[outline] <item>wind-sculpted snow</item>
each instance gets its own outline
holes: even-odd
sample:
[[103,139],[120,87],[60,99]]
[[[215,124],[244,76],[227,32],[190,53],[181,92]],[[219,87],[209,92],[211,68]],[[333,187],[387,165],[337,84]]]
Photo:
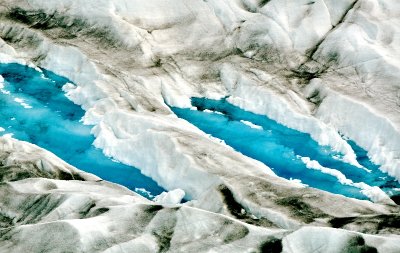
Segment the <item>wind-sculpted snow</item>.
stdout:
[[[267,116],[280,124],[310,135],[317,143],[343,155],[345,161],[355,167],[362,167],[354,149],[342,136],[346,136],[367,152],[369,159],[393,177],[400,179],[400,120],[399,107],[400,3],[395,0],[322,0],[308,1],[272,0],[268,1],[248,0],[184,0],[180,1],[150,0],[92,0],[82,1],[9,0],[0,2],[0,62],[12,62],[45,68],[74,82],[76,86],[65,89],[68,98],[85,110],[84,123],[94,125],[95,145],[107,155],[139,169],[167,190],[182,189],[190,201],[185,208],[223,219],[255,231],[233,241],[233,246],[216,246],[218,239],[208,237],[210,248],[197,242],[204,234],[189,233],[181,226],[173,232],[169,250],[176,253],[174,241],[183,233],[182,251],[245,251],[235,245],[258,249],[262,246],[288,252],[327,251],[365,251],[396,252],[398,207],[389,198],[380,203],[351,199],[302,186],[298,181],[279,178],[264,164],[237,152],[221,141],[211,137],[186,121],[178,118],[167,105],[183,108],[191,108],[191,96],[218,99],[229,97],[228,102],[247,111]],[[88,228],[99,226],[97,234],[108,234],[102,218],[93,220],[93,226],[79,225],[81,221],[37,224],[47,229],[38,229],[33,225],[19,227],[17,247],[26,247],[24,240],[39,242],[32,231],[68,230],[69,245],[85,242],[80,236],[95,233]],[[266,231],[262,226],[297,231],[265,240],[257,231]],[[144,241],[156,252],[159,238],[150,232],[131,244],[140,245]],[[166,215],[151,226],[169,231],[175,219]],[[231,231],[222,225],[212,230],[200,223],[196,228],[205,233],[220,234]],[[391,239],[356,234],[347,230],[392,235]],[[91,251],[96,243],[89,243],[79,251]],[[194,220],[176,219],[176,223],[187,224]],[[333,237],[339,239],[332,244],[322,243]],[[53,245],[65,246],[55,236]],[[28,180],[25,185],[29,189],[35,184]],[[319,226],[329,226],[347,229],[339,230]],[[65,188],[77,189],[69,183]],[[132,214],[126,213],[125,219],[129,220]],[[17,252],[24,249],[8,247]]]

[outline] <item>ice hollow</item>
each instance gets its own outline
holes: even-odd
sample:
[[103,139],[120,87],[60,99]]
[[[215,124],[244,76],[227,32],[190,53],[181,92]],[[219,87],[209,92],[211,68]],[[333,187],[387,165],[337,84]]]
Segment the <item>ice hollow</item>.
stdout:
[[[366,167],[362,168],[353,165],[345,161],[342,154],[335,151],[329,146],[321,146],[307,134],[288,128],[265,116],[254,114],[228,103],[226,99],[216,100],[201,98],[192,98],[192,104],[198,110],[184,109],[173,107],[172,109],[179,117],[187,120],[204,131],[221,140],[243,154],[258,160],[270,167],[278,175],[288,179],[296,179],[309,186],[355,198],[363,199],[367,198],[378,201],[387,198],[397,193],[397,189],[400,185],[397,180],[382,171],[366,157],[365,151],[352,142],[352,146],[356,149],[356,155]],[[362,194],[366,187],[369,189],[368,195]]]
[[4,79],[1,95],[0,124],[4,130],[1,135],[10,135],[15,138],[32,143],[51,151],[69,163],[79,168],[97,175],[107,180],[121,184],[133,190],[137,188],[144,188],[148,191],[137,191],[146,197],[151,198],[163,192],[162,188],[149,178],[141,174],[138,169],[125,165],[105,156],[101,150],[97,149],[92,145],[94,138],[91,133],[91,126],[84,125],[81,121],[84,111],[68,99],[62,90],[63,85],[68,85],[68,80],[45,70],[39,71],[23,65],[15,64],[0,64],[0,74]]

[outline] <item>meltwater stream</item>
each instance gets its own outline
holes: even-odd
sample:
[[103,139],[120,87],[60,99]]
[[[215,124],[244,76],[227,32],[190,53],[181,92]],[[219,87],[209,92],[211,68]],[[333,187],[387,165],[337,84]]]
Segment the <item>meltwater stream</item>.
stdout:
[[376,186],[380,188],[389,196],[398,195],[399,184],[394,178],[379,170],[379,166],[372,163],[368,158],[365,151],[359,147],[354,142],[349,141],[357,155],[359,163],[368,169],[359,168],[342,161],[340,154],[325,146],[320,146],[307,134],[288,128],[265,116],[255,114],[241,109],[229,103],[225,99],[219,100],[214,100],[203,98],[192,98],[192,104],[199,110],[193,110],[186,108],[171,108],[178,117],[185,119],[207,133],[222,140],[239,152],[262,162],[268,166],[279,176],[289,179],[298,179],[309,186],[350,197],[361,199],[369,199],[360,191],[360,187],[349,184],[343,184],[343,176],[341,181],[337,175],[340,173],[355,183],[363,182],[370,186]]
[[145,176],[137,169],[114,161],[103,154],[101,150],[97,149],[92,145],[94,138],[90,132],[92,127],[84,125],[79,121],[85,113],[79,106],[74,104],[66,97],[61,88],[70,81],[45,70],[41,72],[27,66],[16,64],[0,64],[0,75],[4,78],[4,82],[0,83],[0,135],[11,134],[14,138],[35,144],[52,152],[75,167],[94,174],[106,180],[123,185],[147,198],[160,194],[164,190],[160,187],[150,178]]

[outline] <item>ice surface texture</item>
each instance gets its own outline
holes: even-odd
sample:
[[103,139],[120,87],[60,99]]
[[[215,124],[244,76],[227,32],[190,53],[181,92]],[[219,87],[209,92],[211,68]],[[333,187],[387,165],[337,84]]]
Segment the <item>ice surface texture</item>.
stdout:
[[[69,163],[88,172],[93,173],[106,180],[124,185],[130,189],[135,190],[144,196],[151,198],[159,194],[163,191],[153,180],[145,176],[137,169],[112,160],[104,155],[101,150],[97,149],[92,145],[94,138],[90,132],[92,127],[84,125],[80,121],[84,114],[83,110],[68,99],[61,88],[69,81],[46,70],[39,71],[19,64],[0,64],[0,75],[5,79],[0,93],[0,125],[4,130],[0,134],[11,134],[15,138],[29,142],[51,151]],[[139,189],[147,189],[145,191]]]
[[[388,193],[389,196],[397,193],[396,189],[400,188],[400,184],[393,178],[379,170],[379,166],[373,164],[366,156],[364,151],[352,142],[352,146],[356,149],[356,153],[365,168],[360,168],[343,161],[341,154],[326,146],[320,146],[309,135],[286,127],[266,117],[245,111],[228,103],[225,99],[215,100],[200,98],[192,98],[192,104],[199,110],[175,108],[171,108],[178,116],[189,121],[207,133],[222,140],[243,154],[263,162],[272,169],[278,175],[288,179],[300,179],[304,184],[330,192],[361,199],[368,197],[360,192],[363,188],[359,189],[349,181],[365,183],[370,186],[378,186]],[[311,160],[317,161],[321,166],[330,168],[329,172],[311,166]]]
[[[267,116],[285,126],[307,133],[321,146],[330,146],[351,164],[360,167],[353,148],[339,133],[344,134],[368,152],[369,159],[393,176],[400,180],[400,126],[399,101],[400,3],[395,0],[273,0],[269,1],[193,0],[89,0],[85,1],[65,0],[53,1],[37,0],[21,1],[11,0],[1,2],[0,43],[0,61],[16,61],[48,69],[73,81],[76,86],[68,89],[68,96],[85,110],[85,123],[94,125],[95,145],[111,156],[140,169],[169,191],[179,187],[194,200],[188,204],[242,224],[256,224],[261,232],[263,226],[297,231],[282,241],[282,252],[338,252],[347,250],[372,251],[373,241],[386,241],[377,248],[380,252],[399,252],[397,248],[380,237],[340,237],[342,233],[355,235],[348,231],[320,228],[326,226],[379,234],[399,234],[396,224],[398,209],[390,199],[381,199],[379,203],[349,198],[308,187],[302,187],[298,182],[276,177],[266,165],[242,154],[212,138],[186,121],[175,116],[164,102],[176,107],[191,108],[191,97],[223,98],[229,95],[229,102],[247,111]],[[204,235],[199,230],[222,234],[206,225],[184,220],[175,231],[170,251],[179,251],[173,245],[181,238],[194,247],[180,251],[212,251],[196,241]],[[216,252],[246,251],[233,243],[232,247],[213,248]],[[77,245],[75,238],[84,243],[88,237],[70,236],[68,245]],[[262,248],[280,247],[280,241],[270,239]],[[131,244],[144,241],[153,246],[152,236],[144,235]],[[320,164],[304,160],[311,167],[331,172]],[[101,214],[96,223],[107,232],[115,228],[100,226],[105,222]],[[165,217],[155,226],[166,228],[171,216]],[[79,222],[73,223],[74,228],[79,227],[79,236],[85,234]],[[44,232],[55,230],[52,223],[47,223]],[[229,231],[229,225],[221,225],[222,233]],[[258,250],[257,239],[248,243]],[[317,229],[299,229],[306,224]],[[114,219],[122,212],[115,212],[109,219]],[[86,244],[81,251],[93,249]],[[218,241],[211,234],[213,245]],[[114,236],[130,242],[129,238]],[[161,236],[167,243],[169,236]],[[12,211],[3,214],[8,218]],[[30,242],[41,243],[33,238]]]
[[[395,253],[400,251],[397,238],[383,235],[371,235],[325,227],[308,226],[295,230],[277,229],[266,223],[262,226],[256,226],[222,215],[187,206],[175,205],[164,206],[150,201],[121,186],[104,181],[70,166],[52,154],[29,143],[23,143],[14,139],[0,137],[1,178],[0,195],[2,206],[0,212],[1,222],[0,252],[55,252],[168,252],[230,252],[234,253],[251,252],[279,252],[294,253],[327,252],[337,253],[346,252],[374,252]],[[363,217],[370,222],[364,226],[365,222],[359,222],[355,219],[335,219],[332,223],[336,227],[352,226],[370,232],[386,223],[385,231],[396,231],[396,215],[388,215],[372,216]]]

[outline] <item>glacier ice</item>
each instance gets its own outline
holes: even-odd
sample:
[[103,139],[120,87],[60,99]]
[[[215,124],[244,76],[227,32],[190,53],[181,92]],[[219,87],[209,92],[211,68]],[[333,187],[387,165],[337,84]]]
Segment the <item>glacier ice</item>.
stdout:
[[175,189],[168,192],[164,192],[156,196],[154,199],[155,202],[160,204],[167,205],[175,205],[181,203],[185,195],[185,192],[181,189]]
[[[1,150],[0,155],[2,162],[0,193],[2,201],[1,222],[0,252],[39,252],[45,250],[49,252],[119,252],[124,251],[135,252],[139,251],[156,252],[163,250],[169,252],[203,252],[216,251],[242,252],[246,251],[263,252],[270,250],[288,252],[309,252],[318,248],[332,252],[342,252],[361,248],[383,252],[395,252],[399,250],[398,238],[383,234],[373,235],[346,230],[315,226],[306,226],[295,230],[272,227],[266,221],[261,225],[260,220],[253,217],[254,225],[223,215],[184,205],[162,205],[150,201],[124,187],[101,180],[97,177],[78,170],[47,151],[28,143],[9,138],[0,137]],[[338,218],[331,224],[336,227],[349,225],[356,229],[372,232],[374,227],[370,214],[365,216],[359,215],[359,219],[369,219],[371,223],[366,226],[362,223],[354,223],[346,217],[343,221]],[[376,225],[391,222],[391,216],[384,213],[373,215]],[[394,224],[386,226],[387,231],[398,231],[398,227]],[[358,206],[368,213],[367,206]],[[240,210],[241,215],[246,216],[246,211]]]
[[44,70],[38,71],[20,64],[0,64],[0,74],[4,80],[2,91],[8,91],[0,95],[1,102],[0,117],[0,124],[4,130],[1,135],[11,135],[15,138],[33,143],[51,151],[73,165],[111,181],[124,185],[132,190],[145,187],[150,193],[140,191],[138,192],[149,198],[164,191],[151,179],[143,175],[135,168],[124,165],[104,156],[100,150],[94,148],[92,144],[94,140],[90,132],[92,128],[79,122],[84,114],[82,109],[68,100],[64,95],[61,89],[68,81],[68,80]]
[[[363,199],[367,197],[374,201],[390,201],[389,196],[395,194],[393,189],[398,187],[399,183],[393,178],[379,170],[377,166],[367,159],[363,163],[368,168],[360,168],[341,160],[341,154],[336,152],[329,147],[319,145],[308,135],[286,127],[264,116],[251,113],[234,106],[225,100],[214,100],[199,98],[192,98],[192,104],[199,110],[181,109],[175,107],[171,109],[180,117],[187,120],[201,129],[213,136],[221,139],[241,153],[265,163],[278,175],[288,179],[298,179],[310,186],[351,197]],[[357,156],[363,152],[360,147],[357,151]],[[210,114],[209,112],[219,112],[219,114]],[[311,171],[307,169],[313,169],[319,172]]]
[[[303,186],[294,178],[287,180],[276,176],[271,168],[256,160],[243,155],[221,141],[206,134],[188,122],[175,116],[168,106],[191,108],[191,97],[222,98],[246,111],[267,116],[281,124],[308,134],[320,146],[330,146],[344,161],[363,173],[366,160],[375,163],[385,172],[399,180],[400,135],[399,98],[400,6],[397,0],[329,0],[305,1],[275,0],[267,1],[247,0],[227,1],[118,0],[56,1],[32,0],[26,1],[11,0],[0,3],[0,62],[13,62],[47,69],[74,82],[65,88],[68,98],[85,110],[84,123],[94,125],[95,145],[107,155],[140,170],[167,190],[182,189],[189,200],[184,206],[160,211],[160,215],[129,239],[124,229],[112,232],[118,216],[122,224],[136,214],[154,213],[152,208],[133,213],[120,210],[98,214],[95,207],[89,210],[90,220],[81,220],[79,214],[91,206],[86,197],[100,191],[103,197],[110,188],[106,182],[70,182],[52,177],[52,182],[40,178],[19,182],[6,181],[4,190],[19,198],[21,205],[11,206],[12,201],[1,203],[11,211],[2,214],[7,222],[13,222],[13,214],[31,200],[27,192],[39,189],[51,204],[58,195],[54,186],[63,185],[61,192],[74,195],[70,201],[76,209],[68,214],[63,205],[48,217],[51,221],[38,219],[32,224],[17,224],[10,233],[16,236],[0,244],[7,251],[23,251],[33,245],[39,250],[48,249],[38,239],[49,231],[60,230],[65,232],[61,237],[55,233],[50,248],[67,247],[76,251],[95,251],[90,245],[106,245],[98,251],[115,252],[119,250],[164,251],[261,251],[267,248],[281,249],[286,252],[328,249],[332,251],[373,250],[380,252],[398,252],[398,208],[393,202],[377,203],[353,199]],[[29,162],[22,151],[43,154],[26,143],[15,144],[13,139],[1,138],[7,144],[0,147],[10,153],[9,144],[13,141],[14,156],[5,159],[12,173],[22,167],[21,175],[37,172],[39,168],[51,168],[47,163]],[[134,201],[117,193],[106,207],[112,209],[117,201]],[[356,147],[342,136],[347,137],[363,150],[361,160]],[[58,212],[66,215],[64,220],[55,220]],[[58,159],[53,165],[65,164]],[[196,223],[201,217],[208,222]],[[40,177],[51,176],[40,172]]]

